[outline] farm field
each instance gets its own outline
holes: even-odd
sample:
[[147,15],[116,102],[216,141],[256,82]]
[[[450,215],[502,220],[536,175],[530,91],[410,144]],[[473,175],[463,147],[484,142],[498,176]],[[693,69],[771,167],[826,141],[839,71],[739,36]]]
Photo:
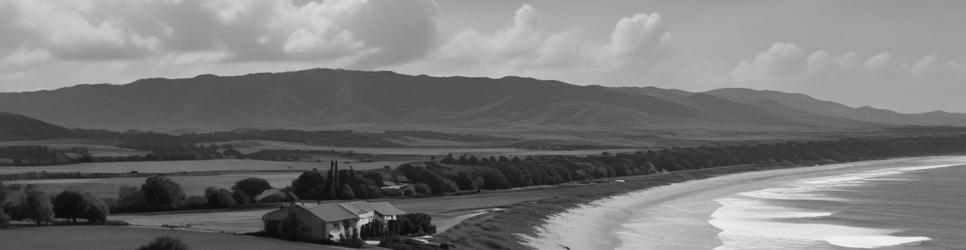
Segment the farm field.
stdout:
[[[85,163],[66,165],[44,166],[28,166],[0,167],[0,174],[8,174],[45,171],[51,173],[61,172],[100,173],[128,173],[135,171],[142,173],[169,173],[192,172],[225,171],[301,171],[312,170],[313,168],[324,169],[328,167],[328,162],[304,162],[270,161],[239,159],[216,159],[212,160],[157,161],[119,162],[105,162]],[[351,166],[358,170],[381,168],[386,165],[394,167],[409,161],[389,161],[359,162],[351,161],[344,166]]]
[[[41,190],[49,194],[55,194],[68,189],[74,189],[90,193],[96,196],[104,198],[116,198],[119,188],[124,185],[140,187],[147,177],[119,177],[117,178],[92,178],[28,180],[4,181],[5,185],[18,184],[26,185],[30,184],[36,189]],[[251,177],[256,177],[265,179],[274,187],[280,188],[290,185],[292,180],[296,179],[300,172],[252,172],[250,173],[237,173],[213,175],[168,176],[173,180],[181,185],[187,196],[198,195],[203,195],[205,188],[212,186],[229,189],[236,181]]]
[[187,244],[190,249],[227,249],[236,250],[259,249],[290,249],[294,250],[323,249],[350,249],[340,247],[282,240],[278,239],[241,235],[185,231],[176,231],[164,229],[143,228],[127,226],[48,226],[46,227],[25,227],[6,229],[0,234],[0,242],[3,242],[4,249],[64,249],[87,250],[131,250],[145,244],[162,235],[179,238]]
[[511,155],[515,156],[538,155],[589,155],[600,154],[605,151],[613,153],[618,152],[632,152],[637,150],[624,148],[608,149],[568,150],[537,150],[503,147],[482,147],[478,148],[468,147],[385,147],[379,148],[371,147],[340,147],[309,145],[300,143],[265,140],[241,140],[237,141],[230,141],[211,143],[210,144],[222,145],[229,144],[242,153],[250,153],[268,149],[293,150],[310,150],[344,152],[348,152],[379,155],[397,155],[430,156],[451,154],[455,155],[468,154],[489,156],[490,155]]
[[[417,212],[429,214],[440,233],[471,217],[485,213],[487,209],[499,208],[523,202],[537,200],[545,198],[554,192],[540,189],[523,190],[498,191],[472,195],[403,199],[383,199],[370,201],[388,201],[398,208],[408,212]],[[238,211],[223,211],[170,213],[126,214],[110,216],[110,219],[124,221],[132,225],[150,227],[160,227],[165,224],[181,226],[188,225],[193,229],[217,232],[244,233],[256,232],[262,229],[261,216],[275,208]],[[314,207],[316,203],[309,202],[302,204],[307,207]]]
[[122,157],[144,155],[149,152],[139,150],[117,147],[113,142],[87,139],[53,139],[51,140],[23,141],[12,141],[0,142],[0,147],[7,146],[45,146],[53,149],[66,150],[73,148],[86,148],[89,153],[94,157]]

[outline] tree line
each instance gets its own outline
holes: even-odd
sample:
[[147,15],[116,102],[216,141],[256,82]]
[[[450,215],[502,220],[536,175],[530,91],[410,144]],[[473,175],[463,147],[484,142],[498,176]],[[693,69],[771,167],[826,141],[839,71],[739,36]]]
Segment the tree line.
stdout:
[[70,223],[78,223],[77,219],[84,219],[90,224],[105,224],[110,211],[107,205],[102,199],[95,197],[89,193],[85,193],[75,190],[65,190],[52,197],[42,191],[27,187],[17,200],[8,200],[12,191],[1,183],[0,185],[0,226],[5,226],[12,220],[22,220],[29,219],[39,226],[54,223],[54,218],[64,218]]
[[681,147],[613,154],[606,152],[600,155],[582,156],[564,156],[560,155],[534,156],[524,158],[500,156],[479,157],[474,155],[446,156],[439,160],[425,162],[425,168],[409,164],[401,166],[396,170],[414,182],[416,186],[425,185],[429,193],[438,194],[485,189],[501,189],[543,185],[552,185],[575,181],[585,181],[600,178],[650,174],[747,164],[790,164],[807,165],[882,159],[886,158],[957,154],[966,153],[966,135],[949,136],[886,137],[878,138],[850,138],[834,140],[792,141],[723,146]]

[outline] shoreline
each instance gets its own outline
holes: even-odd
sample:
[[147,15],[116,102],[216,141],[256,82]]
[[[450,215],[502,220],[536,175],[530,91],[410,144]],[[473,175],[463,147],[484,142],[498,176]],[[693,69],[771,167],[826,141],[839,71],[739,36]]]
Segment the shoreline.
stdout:
[[[819,166],[785,165],[779,166],[747,165],[677,172],[659,175],[634,176],[622,178],[626,182],[595,185],[590,188],[581,188],[588,185],[570,185],[545,191],[547,198],[510,205],[505,210],[471,218],[435,237],[439,240],[450,243],[462,248],[519,249],[531,249],[527,241],[536,238],[554,218],[562,218],[561,214],[604,201],[622,198],[637,193],[647,193],[646,197],[636,203],[650,208],[660,204],[665,212],[673,210],[703,214],[698,220],[686,221],[674,220],[674,224],[687,223],[695,224],[691,229],[680,233],[694,239],[696,229],[706,241],[696,243],[692,240],[675,242],[656,241],[657,245],[635,246],[656,248],[665,247],[705,249],[720,245],[716,236],[719,230],[708,231],[707,218],[719,205],[689,203],[679,200],[672,206],[665,206],[665,202],[672,202],[687,195],[702,194],[708,197],[720,196],[755,187],[765,187],[778,181],[816,176],[832,175],[838,172],[848,172],[876,168],[875,162],[898,161],[907,159],[933,158],[942,156],[925,157],[907,157],[834,164]],[[560,249],[584,249],[589,246],[596,248],[614,248],[611,244],[595,245],[594,241],[584,239],[578,244],[588,244],[577,247],[554,241],[545,241],[541,248]],[[609,239],[597,241],[618,244],[620,235],[608,235]],[[566,218],[571,225],[576,224],[586,227],[589,222],[573,222],[574,218]],[[615,224],[602,227],[593,227],[601,230],[614,229],[622,225]],[[729,185],[733,188],[720,188]],[[582,230],[591,233],[595,230]]]

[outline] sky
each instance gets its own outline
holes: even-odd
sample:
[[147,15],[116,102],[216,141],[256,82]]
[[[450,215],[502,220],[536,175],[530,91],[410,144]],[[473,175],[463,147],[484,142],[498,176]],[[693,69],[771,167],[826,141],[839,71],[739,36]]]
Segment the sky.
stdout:
[[460,0],[211,0],[0,0],[0,92],[48,90],[80,84],[112,83],[121,84],[152,77],[181,78],[203,74],[230,75],[321,68],[394,71],[407,74],[452,75],[498,77],[513,75],[558,80],[581,85],[628,86],[652,86],[697,91],[731,87],[775,90],[802,93],[856,107],[868,105],[903,112],[966,111],[966,31],[966,1],[820,0],[742,0],[726,1],[570,0],[492,1]]

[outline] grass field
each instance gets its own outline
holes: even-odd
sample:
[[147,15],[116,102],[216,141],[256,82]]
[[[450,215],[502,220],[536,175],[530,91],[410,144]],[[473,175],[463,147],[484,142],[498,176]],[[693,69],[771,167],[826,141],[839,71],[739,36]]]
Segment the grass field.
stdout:
[[[128,173],[135,171],[142,173],[169,173],[192,172],[229,171],[303,171],[315,169],[328,169],[328,162],[302,162],[268,161],[240,159],[217,159],[215,160],[154,161],[124,162],[107,162],[85,163],[67,165],[19,167],[0,167],[0,174],[7,174],[45,171],[52,173],[58,172],[103,173]],[[381,168],[386,165],[394,167],[409,161],[386,161],[360,162],[350,161],[342,166],[351,166],[357,170],[364,170]]]
[[[98,178],[64,179],[28,180],[10,181],[5,181],[4,184],[31,184],[36,189],[41,190],[49,194],[55,194],[68,189],[74,189],[91,193],[96,196],[104,198],[116,198],[118,190],[121,186],[126,185],[139,187],[147,177],[120,177],[118,178]],[[235,173],[216,175],[168,176],[173,180],[181,185],[187,196],[203,195],[204,189],[210,186],[229,188],[237,181],[251,177],[256,177],[265,179],[274,187],[282,188],[288,185],[301,173],[297,172],[266,173],[262,172],[255,172],[251,173]]]
[[294,250],[323,249],[350,249],[340,247],[289,241],[284,240],[251,236],[198,232],[143,228],[124,226],[49,226],[45,227],[25,227],[5,229],[0,229],[0,249],[33,250],[62,249],[87,250],[131,250],[145,244],[162,235],[179,238],[187,244],[190,249],[233,250],[290,249]]
[[615,149],[568,150],[537,150],[503,147],[386,147],[380,148],[346,147],[321,146],[309,145],[300,143],[276,141],[264,140],[244,140],[242,141],[231,141],[212,143],[219,145],[230,144],[237,150],[244,153],[255,152],[268,149],[305,150],[311,150],[345,152],[380,155],[399,155],[430,156],[451,154],[458,155],[464,154],[483,155],[517,155],[521,156],[530,155],[590,155],[599,154],[606,151],[613,153],[616,152],[631,152],[636,150],[634,149],[621,148]]
[[122,157],[147,154],[149,152],[125,148],[117,147],[114,142],[88,139],[55,139],[51,140],[23,141],[14,141],[0,142],[0,146],[45,146],[54,149],[65,150],[80,147],[86,148],[92,157]]
[[[545,198],[546,193],[532,190],[527,191],[500,191],[475,195],[433,197],[427,198],[399,199],[384,199],[404,211],[416,213],[426,213],[433,217],[433,224],[437,225],[439,233],[458,224],[462,221],[479,214],[486,209],[503,207],[527,201],[537,200]],[[261,216],[276,208],[265,208],[267,209],[245,210],[195,211],[180,212],[112,215],[110,219],[124,221],[133,225],[153,227],[160,227],[165,224],[182,226],[187,225],[194,229],[218,232],[245,233],[256,232],[262,229]],[[310,207],[316,204],[308,201],[304,206]]]

